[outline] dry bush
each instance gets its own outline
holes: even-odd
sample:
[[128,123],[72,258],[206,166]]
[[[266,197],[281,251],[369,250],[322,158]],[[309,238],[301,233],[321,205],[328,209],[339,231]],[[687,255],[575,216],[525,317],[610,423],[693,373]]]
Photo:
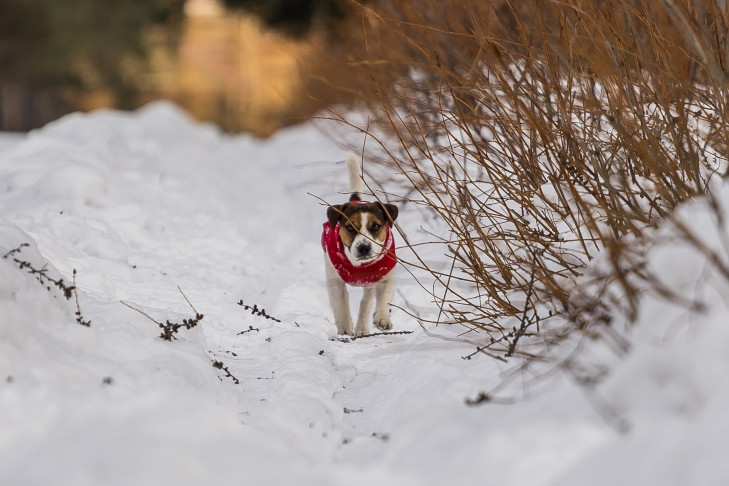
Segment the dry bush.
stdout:
[[[405,181],[401,193],[436,212],[450,228],[450,238],[442,244],[451,264],[427,267],[437,283],[431,292],[441,308],[436,322],[460,324],[484,337],[479,350],[493,356],[550,357],[550,350],[569,336],[611,336],[611,342],[622,343],[622,330],[612,328],[607,294],[601,289],[620,288],[620,308],[634,317],[640,292],[648,285],[661,286],[644,274],[642,253],[645,232],[683,200],[705,193],[712,176],[725,176],[727,155],[727,63],[729,59],[729,15],[723,0],[611,0],[453,1],[389,2],[385,0],[360,6],[357,47],[347,44],[348,70],[367,80],[372,90],[356,89],[368,106],[367,127],[334,113],[342,122],[357,125],[378,143],[383,163],[395,169]],[[586,276],[587,263],[599,255],[607,262]],[[579,291],[589,281],[589,292]]]

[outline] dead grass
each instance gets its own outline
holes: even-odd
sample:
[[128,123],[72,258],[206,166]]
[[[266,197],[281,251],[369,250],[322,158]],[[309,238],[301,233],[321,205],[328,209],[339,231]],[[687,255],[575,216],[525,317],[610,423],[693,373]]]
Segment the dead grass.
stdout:
[[[354,34],[331,61],[346,59],[348,77],[361,80],[344,87],[368,106],[369,124],[361,128],[379,147],[366,155],[384,154],[380,162],[396,170],[404,182],[399,193],[437,213],[452,231],[449,240],[441,243],[450,266],[427,268],[436,282],[432,293],[441,310],[435,322],[458,324],[480,335],[480,351],[499,357],[549,358],[552,347],[573,335],[605,338],[623,350],[623,330],[612,328],[609,289],[619,288],[620,308],[633,318],[642,290],[661,287],[643,272],[646,232],[681,202],[704,193],[711,177],[725,177],[728,143],[727,66],[729,59],[729,12],[719,0],[591,0],[495,2],[426,0],[419,2],[373,2],[359,6],[360,17],[348,27]],[[587,264],[598,256],[604,262],[588,276]],[[332,114],[349,124],[345,115]],[[589,293],[580,291],[589,282]]]

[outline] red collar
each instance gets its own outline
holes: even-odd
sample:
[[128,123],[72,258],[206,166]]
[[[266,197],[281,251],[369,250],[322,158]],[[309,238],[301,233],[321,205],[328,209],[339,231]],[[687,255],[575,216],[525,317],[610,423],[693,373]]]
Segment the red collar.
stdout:
[[324,250],[336,270],[345,283],[355,286],[365,287],[375,284],[393,269],[397,261],[395,253],[395,245],[392,230],[386,225],[387,234],[383,246],[383,250],[375,260],[358,266],[353,265],[345,253],[344,245],[339,236],[339,223],[333,229],[329,222],[324,222],[321,242]]

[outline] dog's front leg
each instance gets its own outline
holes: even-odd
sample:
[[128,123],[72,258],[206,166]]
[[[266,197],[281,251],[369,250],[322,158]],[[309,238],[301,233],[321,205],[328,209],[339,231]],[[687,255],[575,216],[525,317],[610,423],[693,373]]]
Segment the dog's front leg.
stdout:
[[349,294],[345,284],[339,276],[329,261],[326,261],[326,280],[329,298],[337,328],[338,334],[352,335],[352,321],[349,306]]
[[382,330],[388,330],[392,328],[392,323],[390,319],[390,306],[395,290],[395,280],[394,271],[390,271],[376,286],[376,294],[377,300],[376,309],[373,317],[373,321],[376,327]]
[[363,294],[361,299],[357,321],[354,332],[355,332],[355,336],[361,336],[369,334],[369,317],[375,294],[375,287],[373,286],[363,288]]

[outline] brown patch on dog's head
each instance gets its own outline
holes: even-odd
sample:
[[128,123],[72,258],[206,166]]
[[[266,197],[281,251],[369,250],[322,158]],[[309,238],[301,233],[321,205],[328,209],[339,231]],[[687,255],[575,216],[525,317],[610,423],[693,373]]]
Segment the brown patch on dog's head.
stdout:
[[378,202],[375,203],[383,214],[389,224],[392,225],[397,217],[399,212],[398,207],[392,204],[386,204]]
[[330,228],[334,228],[339,221],[344,217],[344,212],[346,208],[351,205],[348,203],[344,203],[346,204],[328,206],[327,211],[327,218],[330,224]]
[[346,247],[350,247],[354,238],[360,233],[362,222],[362,213],[365,209],[366,204],[358,203],[344,203],[346,204],[330,206],[327,211],[327,217],[332,228],[339,224],[340,226],[339,233],[343,243]]
[[[393,223],[398,214],[398,209],[395,205],[376,202],[377,203],[349,203],[331,206],[327,209],[327,217],[332,229],[339,223],[340,227],[340,236],[345,246],[350,247],[355,237],[359,234],[366,234],[376,241],[383,242],[387,234],[385,226]],[[365,218],[367,227],[361,227]],[[365,213],[369,214],[367,218],[361,217]]]
[[383,219],[392,225],[397,217],[399,212],[396,205],[377,202],[375,203],[347,203],[339,205],[333,205],[328,207],[327,212],[327,217],[331,227],[333,228],[343,219],[345,219],[355,212],[372,212],[378,215],[379,219]]
[[362,212],[353,212],[351,214],[341,220],[339,232],[342,242],[347,248],[351,247],[354,239],[360,232],[362,225]]

